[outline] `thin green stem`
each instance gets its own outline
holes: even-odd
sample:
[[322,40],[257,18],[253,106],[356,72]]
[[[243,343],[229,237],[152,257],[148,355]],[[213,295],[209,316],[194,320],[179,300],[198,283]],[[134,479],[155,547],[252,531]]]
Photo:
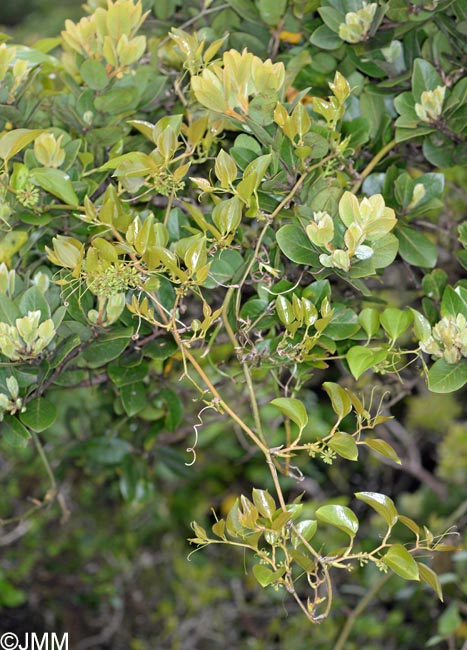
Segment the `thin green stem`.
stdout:
[[49,462],[42,444],[37,434],[33,431],[31,431],[31,436],[35,445],[37,451],[40,457],[50,481],[52,494],[52,498],[55,498],[58,492],[56,480],[55,476]]

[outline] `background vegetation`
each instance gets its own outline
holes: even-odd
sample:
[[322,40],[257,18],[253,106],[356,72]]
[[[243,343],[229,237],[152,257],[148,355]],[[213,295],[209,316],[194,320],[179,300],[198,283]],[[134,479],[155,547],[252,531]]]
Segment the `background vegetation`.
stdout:
[[[356,32],[341,31],[346,15],[366,8],[353,0],[275,2],[244,0],[205,3],[143,2],[149,14],[140,32],[148,38],[144,57],[130,68],[151,71],[138,77],[138,101],[100,86],[98,71],[81,69],[68,46],[65,72],[46,56],[61,58],[60,42],[41,41],[45,61],[25,57],[33,73],[0,113],[0,130],[49,127],[47,111],[53,105],[55,135],[64,132],[65,168],[72,181],[71,191],[36,174],[32,187],[21,185],[20,167],[7,196],[14,209],[4,211],[1,218],[26,237],[17,242],[5,228],[1,239],[2,297],[15,293],[18,302],[38,270],[49,280],[35,278],[53,314],[66,299],[68,310],[58,347],[31,362],[15,364],[21,395],[27,400],[45,382],[56,412],[47,428],[7,407],[0,443],[1,494],[0,631],[37,631],[69,632],[72,648],[129,649],[280,648],[324,650],[443,648],[461,650],[467,643],[466,465],[465,352],[460,344],[453,385],[445,385],[446,367],[427,389],[422,360],[433,369],[439,350],[417,348],[422,336],[409,319],[395,348],[388,328],[367,323],[361,311],[414,308],[430,326],[466,310],[465,285],[466,126],[465,41],[467,14],[463,1],[383,2],[357,21]],[[178,193],[159,187],[137,203],[144,186],[131,186],[136,170],[112,166],[89,179],[85,173],[126,152],[151,151],[142,134],[121,124],[137,119],[155,123],[166,115],[201,117],[214,107],[193,96],[188,80],[206,65],[191,42],[166,37],[175,25],[210,45],[225,37],[213,59],[232,47],[285,64],[287,116],[301,99],[313,124],[279,146],[288,176],[269,172],[258,208],[271,215],[294,185],[302,159],[309,167],[333,152],[333,168],[320,167],[295,204],[285,206],[279,226],[290,227],[297,215],[311,222],[313,209],[335,211],[344,188],[360,191],[359,197],[381,193],[398,218],[399,256],[378,269],[349,276],[344,263],[329,266],[330,288],[343,307],[321,355],[337,356],[324,365],[313,358],[300,376],[298,396],[310,416],[305,441],[317,441],[329,433],[337,417],[322,382],[333,381],[369,400],[377,387],[375,403],[384,395],[381,414],[393,416],[378,425],[377,434],[403,460],[399,466],[385,447],[386,455],[363,453],[350,463],[348,446],[333,459],[304,457],[298,461],[303,480],[283,479],[283,489],[291,501],[303,492],[309,517],[323,504],[351,505],[360,520],[359,536],[366,551],[378,545],[384,530],[377,515],[352,495],[366,490],[389,495],[400,512],[426,526],[455,549],[434,555],[432,563],[444,591],[444,604],[427,585],[380,571],[372,563],[333,575],[335,598],[330,616],[321,625],[311,625],[284,589],[262,588],[251,572],[251,557],[230,546],[212,545],[188,558],[192,519],[209,529],[215,522],[211,508],[225,518],[239,495],[250,496],[253,487],[274,491],[273,477],[241,429],[209,409],[202,415],[194,465],[189,452],[202,405],[183,371],[183,359],[170,338],[152,337],[153,327],[141,324],[144,354],[131,339],[107,360],[114,322],[91,322],[95,295],[56,285],[64,252],[52,240],[58,233],[86,243],[95,230],[65,206],[89,194],[102,209],[103,191],[117,168],[123,195],[145,219],[148,207],[161,223],[169,213],[171,242],[196,230],[198,215],[180,202],[200,193],[185,173],[186,190]],[[286,417],[270,402],[289,381],[293,360],[276,357],[279,334],[296,335],[287,328],[299,319],[291,306],[270,300],[263,288],[295,293],[320,305],[328,286],[317,256],[326,252],[310,237],[304,261],[271,230],[242,297],[242,321],[261,325],[242,341],[244,358],[237,359],[223,330],[203,365],[250,425],[254,424],[241,366],[250,367],[263,424],[271,446],[282,444]],[[77,21],[83,12],[79,4],[38,2],[2,2],[0,22],[16,44],[57,36],[66,17]],[[240,179],[248,163],[268,151],[261,130],[236,141],[242,126],[231,121],[218,125],[210,112],[211,140],[205,130],[191,175],[218,185],[213,161],[221,147],[234,156]],[[387,340],[392,351],[419,350],[409,368],[398,358],[371,358],[366,370],[346,354],[368,340]],[[316,98],[327,98],[337,70],[347,79],[353,92],[330,117]],[[248,259],[263,225],[255,214],[244,216],[246,224],[231,247]],[[62,366],[71,350],[65,342],[92,335],[97,339],[110,331],[108,343]],[[30,141],[13,161],[29,168],[54,168]],[[280,126],[269,117],[277,101],[269,106],[263,96],[252,121],[270,132]],[[440,106],[432,95],[422,106],[432,117],[415,112],[422,93],[440,87],[448,88]],[[326,527],[317,541],[335,546],[347,543],[339,530]],[[19,445],[17,439],[31,423],[39,444]],[[2,387],[6,395],[12,366],[3,348]],[[213,311],[222,304],[218,285],[207,286]],[[17,271],[16,291],[4,289],[7,268]],[[200,303],[187,303],[187,318],[203,320]],[[411,544],[411,531],[397,523],[397,541]],[[115,318],[121,327],[130,327],[136,319],[127,311]],[[227,286],[235,273],[218,268],[216,280]],[[58,89],[46,80],[51,72],[66,80]],[[31,99],[40,96],[43,104],[33,113]],[[88,13],[106,4],[89,0]],[[30,369],[39,371],[39,380],[29,382]],[[200,204],[205,212],[213,209],[209,198]],[[361,300],[361,277],[369,290]],[[347,138],[339,157],[333,151]]]

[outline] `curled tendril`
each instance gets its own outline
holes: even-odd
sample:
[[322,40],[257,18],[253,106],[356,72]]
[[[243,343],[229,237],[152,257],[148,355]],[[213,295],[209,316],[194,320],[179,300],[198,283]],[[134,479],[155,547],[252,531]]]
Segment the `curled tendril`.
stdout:
[[209,404],[201,409],[197,415],[199,423],[193,425],[193,429],[195,434],[195,438],[193,446],[185,448],[187,453],[192,453],[193,457],[191,462],[186,462],[185,466],[189,467],[194,465],[196,461],[197,457],[196,453],[196,449],[198,442],[199,437],[199,433],[198,429],[203,426],[204,422],[201,416],[203,412],[209,409],[217,410],[213,404]]

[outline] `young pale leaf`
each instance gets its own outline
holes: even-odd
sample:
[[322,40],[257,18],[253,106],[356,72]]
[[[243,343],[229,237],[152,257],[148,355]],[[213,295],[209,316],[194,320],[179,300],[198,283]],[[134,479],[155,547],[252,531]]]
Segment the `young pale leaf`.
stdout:
[[392,528],[397,521],[398,517],[398,514],[393,501],[388,497],[383,494],[372,492],[360,492],[355,494],[356,498],[366,503],[376,511],[385,521],[389,528]]
[[217,536],[221,538],[225,538],[225,527],[226,525],[224,519],[222,519],[218,521],[212,526],[212,532]]
[[348,395],[345,391],[339,384],[332,382],[324,382],[323,387],[331,400],[333,410],[337,414],[340,419],[342,419],[352,411],[352,404]]
[[419,569],[415,560],[406,549],[405,547],[400,544],[394,544],[382,558],[385,564],[395,573],[401,577],[408,580],[420,580]]
[[319,508],[315,513],[318,520],[336,527],[353,539],[358,530],[359,524],[357,517],[349,507],[338,505],[326,505]]
[[27,404],[26,411],[20,414],[20,418],[23,423],[32,430],[36,432],[40,432],[49,428],[55,421],[57,414],[56,406],[45,398],[37,398]]
[[285,415],[295,423],[301,430],[305,427],[308,421],[308,416],[305,407],[302,402],[294,398],[277,398],[271,401],[271,404],[275,406]]
[[411,308],[413,319],[413,323],[414,333],[416,337],[419,341],[424,341],[428,339],[431,334],[431,327],[429,322],[424,315],[415,309]]
[[443,595],[441,585],[437,574],[429,567],[421,562],[417,562],[419,570],[420,579],[427,584],[434,590],[441,602],[443,602]]

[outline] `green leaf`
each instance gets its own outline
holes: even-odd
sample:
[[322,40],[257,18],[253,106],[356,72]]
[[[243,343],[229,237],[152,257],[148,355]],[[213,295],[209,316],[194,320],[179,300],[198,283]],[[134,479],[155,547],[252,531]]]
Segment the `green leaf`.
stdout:
[[257,9],[253,2],[249,2],[248,0],[228,0],[229,6],[233,9],[239,14],[241,18],[254,23],[261,23],[261,18]]
[[40,432],[49,428],[55,421],[57,414],[56,406],[45,398],[37,398],[27,404],[26,411],[20,414],[20,418],[23,423],[24,424],[35,432]]
[[161,398],[166,403],[166,414],[164,423],[168,431],[174,432],[182,421],[183,417],[183,404],[180,398],[175,391],[168,389],[162,389],[159,393],[158,398]]
[[366,438],[364,442],[365,445],[392,461],[400,465],[401,461],[394,449],[384,440],[376,438],[370,439]]
[[354,311],[350,309],[338,304],[335,308],[330,322],[326,329],[326,336],[336,341],[341,340],[345,340],[352,337],[360,328],[357,316]]
[[86,59],[80,68],[80,74],[87,86],[92,89],[101,91],[109,84],[110,80],[105,69],[103,63],[94,59]]
[[456,317],[459,313],[467,318],[467,302],[462,295],[461,288],[459,287],[455,289],[448,285],[444,290],[441,303],[441,314],[443,317],[448,316],[452,316]]
[[355,494],[356,498],[364,502],[374,509],[385,521],[388,527],[392,528],[398,520],[398,514],[393,501],[388,497],[383,494],[372,492],[360,492]]
[[96,97],[94,101],[95,108],[99,111],[113,115],[125,111],[133,109],[138,102],[140,93],[135,85],[130,87],[122,88],[113,88],[107,91],[106,93]]
[[145,388],[143,382],[136,382],[136,383],[125,385],[120,390],[120,394],[123,406],[126,413],[130,418],[142,410],[147,405],[147,400]]
[[8,414],[6,414],[0,426],[0,432],[7,445],[14,448],[22,448],[26,446],[28,441],[30,438],[30,434],[20,421],[16,418]]
[[311,243],[303,229],[295,225],[288,224],[281,227],[276,234],[276,239],[280,248],[286,257],[298,264],[317,266],[319,265],[319,256],[314,250]]
[[172,356],[178,349],[177,343],[175,341],[171,336],[160,336],[143,347],[144,354],[152,359],[163,361]]
[[85,350],[82,355],[90,368],[96,368],[106,364],[111,361],[120,356],[126,348],[131,340],[133,332],[133,328],[123,328],[104,335],[89,345]]
[[342,44],[342,42],[338,35],[334,32],[326,25],[320,25],[313,33],[310,37],[310,43],[323,50],[333,50],[339,48]]
[[271,584],[277,580],[282,577],[285,572],[285,567],[282,567],[274,572],[270,569],[264,565],[257,564],[253,566],[253,573],[256,579],[260,585],[264,588]]
[[19,128],[6,133],[0,137],[0,158],[6,161],[10,159],[39,136],[45,130],[41,129],[29,129]]
[[350,370],[353,376],[357,379],[367,370],[375,366],[386,358],[387,354],[387,350],[374,350],[370,348],[362,346],[354,346],[347,351],[346,358]]
[[418,564],[406,549],[405,547],[399,544],[394,544],[382,558],[384,562],[394,573],[407,580],[420,580]]
[[399,252],[402,258],[411,265],[427,268],[433,268],[437,260],[437,247],[427,236],[411,227],[399,226],[395,232],[395,234],[399,241]]
[[352,411],[352,403],[347,393],[339,384],[332,382],[324,382],[322,385],[329,397],[330,397],[333,409],[340,419],[342,419]]
[[46,191],[62,200],[67,204],[74,206],[79,206],[79,200],[75,192],[70,178],[67,173],[60,169],[48,168],[33,168],[30,175],[32,181]]
[[358,447],[354,439],[350,434],[343,432],[336,432],[328,443],[328,446],[340,456],[351,461],[356,461],[358,458]]
[[7,323],[10,325],[15,325],[16,319],[21,317],[20,311],[15,303],[4,295],[0,295],[0,322]]
[[440,86],[444,85],[440,76],[434,67],[429,62],[424,59],[419,58],[414,61],[412,80],[412,86],[413,96],[416,102],[420,102],[421,94],[427,90],[433,90]]
[[429,567],[421,562],[417,562],[419,570],[419,575],[421,580],[427,584],[434,590],[438,597],[441,602],[445,601],[443,598],[442,588],[437,574]]
[[430,337],[431,333],[431,326],[429,322],[425,316],[416,310],[412,308],[410,308],[413,318],[413,325],[414,333],[416,337],[419,341],[424,341]]
[[287,8],[287,0],[257,0],[256,4],[262,19],[266,24],[273,27],[277,27]]
[[399,241],[395,235],[390,233],[376,241],[371,243],[371,247],[373,250],[373,254],[371,261],[376,269],[385,268],[391,264],[396,258],[399,248]]
[[280,409],[279,410],[296,424],[301,430],[305,427],[308,421],[308,416],[305,407],[302,402],[294,398],[277,398],[269,402],[273,405]]
[[271,520],[276,508],[276,505],[273,497],[269,494],[267,490],[263,490],[254,488],[253,487],[252,494],[253,501],[260,515]]
[[[295,528],[306,541],[310,541],[316,532],[317,528],[317,520],[304,520],[299,522],[295,526]],[[292,529],[291,539],[293,547],[296,549],[299,545],[303,543],[301,539],[297,533]]]
[[33,286],[28,289],[22,296],[19,302],[19,306],[22,315],[26,315],[30,311],[41,311],[41,321],[45,320],[50,318],[50,308],[43,294],[37,287]]
[[373,337],[377,332],[379,327],[380,317],[378,309],[368,307],[363,309],[358,316],[358,320],[361,326],[369,338]]
[[349,507],[338,505],[326,505],[319,508],[315,513],[318,520],[336,527],[353,539],[358,530],[359,524],[357,517]]
[[380,322],[384,329],[392,340],[396,340],[402,333],[406,331],[412,322],[413,318],[411,311],[406,311],[391,307],[384,310],[380,317]]
[[149,364],[146,362],[142,362],[137,365],[128,367],[120,365],[117,363],[110,364],[107,369],[110,378],[116,386],[121,387],[144,379],[148,375]]
[[436,393],[448,393],[453,392],[463,387],[467,382],[467,360],[462,360],[455,364],[449,364],[443,359],[438,359],[429,370],[427,377],[429,390]]

